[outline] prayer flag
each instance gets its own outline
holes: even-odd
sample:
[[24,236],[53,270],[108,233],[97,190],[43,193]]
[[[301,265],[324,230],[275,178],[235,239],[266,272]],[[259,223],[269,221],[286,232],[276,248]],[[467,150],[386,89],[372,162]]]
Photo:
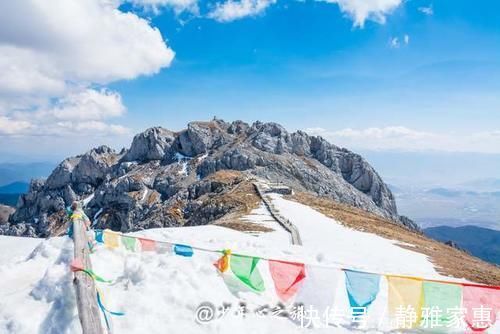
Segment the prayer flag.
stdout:
[[464,284],[463,289],[463,306],[466,310],[465,319],[468,327],[474,332],[480,332],[484,331],[495,324],[497,314],[500,310],[500,288],[490,288],[473,286]]
[[193,250],[191,247],[186,245],[177,244],[174,246],[174,250],[176,254],[182,256],[189,257],[193,256]]
[[416,327],[420,323],[422,303],[422,282],[420,279],[399,277],[395,276],[387,276],[388,286],[388,295],[389,313],[392,319],[397,319],[394,323],[396,327],[401,328],[408,329]]
[[258,292],[265,291],[264,282],[257,268],[257,265],[259,261],[259,258],[253,257],[244,256],[236,255],[231,255],[231,270],[241,281],[254,290]]
[[316,326],[321,327],[325,326],[324,315],[331,310],[335,300],[338,284],[343,274],[341,270],[311,265],[305,265],[306,277],[303,281],[302,285],[295,298],[295,303],[302,305],[304,312],[307,310],[317,310],[319,315],[318,319],[312,319],[312,323],[305,327]]
[[157,242],[156,246],[157,248],[157,252],[161,254],[170,253],[172,253],[173,249],[173,245],[169,243],[163,242]]
[[269,266],[270,272],[274,282],[275,288],[279,298],[284,302],[288,301],[292,297],[296,294],[298,290],[302,285],[304,278],[306,277],[304,264],[288,262],[269,260]]
[[136,249],[136,238],[131,237],[127,236],[122,236],[122,246],[123,244],[125,248],[130,251],[135,251]]
[[119,240],[120,236],[117,234],[109,230],[105,230],[104,233],[104,242],[106,247],[111,248],[115,248],[119,247]]
[[350,305],[353,308],[359,308],[368,307],[376,298],[379,291],[380,275],[349,270],[345,270],[346,286],[347,291]]
[[423,281],[423,299],[422,322],[421,327],[438,329],[451,326],[451,323],[455,315],[449,311],[453,310],[461,310],[462,292],[462,285],[435,282],[427,281]]
[[231,251],[229,250],[224,250],[223,255],[222,257],[217,260],[214,264],[215,267],[222,273],[226,272],[229,268],[230,262],[230,257]]
[[99,230],[96,230],[95,233],[95,241],[101,243],[105,242],[103,240],[103,232]]
[[154,240],[148,239],[139,238],[140,243],[142,252],[143,251],[155,251],[156,249],[156,243]]

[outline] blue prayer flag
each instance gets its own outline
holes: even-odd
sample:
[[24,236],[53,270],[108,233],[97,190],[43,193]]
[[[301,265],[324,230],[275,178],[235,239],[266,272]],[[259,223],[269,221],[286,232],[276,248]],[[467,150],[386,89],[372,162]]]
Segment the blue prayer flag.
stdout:
[[379,291],[380,275],[360,272],[355,271],[345,270],[346,286],[350,304],[351,307],[367,307],[375,300],[377,295]]
[[176,254],[182,256],[191,257],[193,254],[193,250],[190,246],[178,244],[177,243],[174,247],[174,250]]
[[95,233],[95,241],[101,243],[105,242],[103,240],[103,232],[98,230],[96,230]]

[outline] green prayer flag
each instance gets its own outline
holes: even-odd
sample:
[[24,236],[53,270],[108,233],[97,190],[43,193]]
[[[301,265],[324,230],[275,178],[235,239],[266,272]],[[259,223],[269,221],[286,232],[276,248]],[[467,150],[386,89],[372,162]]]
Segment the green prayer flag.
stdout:
[[235,276],[239,278],[242,282],[257,292],[261,292],[265,290],[264,282],[257,268],[259,258],[235,255],[231,255],[230,263],[230,267]]
[[456,317],[461,307],[462,293],[462,288],[460,285],[423,281],[423,295],[422,318],[421,327],[444,330],[451,325]]
[[125,247],[127,250],[131,251],[135,251],[136,243],[136,238],[129,237],[125,236],[122,236],[122,243]]

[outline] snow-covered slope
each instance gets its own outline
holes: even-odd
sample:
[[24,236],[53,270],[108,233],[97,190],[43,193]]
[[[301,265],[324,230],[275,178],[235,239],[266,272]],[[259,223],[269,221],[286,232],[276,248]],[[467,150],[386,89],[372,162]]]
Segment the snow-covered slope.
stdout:
[[[109,309],[127,312],[124,317],[113,317],[114,333],[235,333],[300,333],[304,332],[337,333],[358,333],[354,328],[326,328],[306,329],[286,318],[248,314],[244,317],[236,312],[239,301],[244,300],[250,312],[260,305],[276,305],[278,301],[267,265],[262,260],[258,265],[266,284],[266,291],[260,295],[247,291],[231,291],[228,287],[233,285],[229,278],[223,279],[214,268],[213,263],[220,255],[196,250],[192,258],[152,252],[133,253],[120,248],[111,250],[99,245],[92,257],[94,271],[103,277],[116,280],[110,285],[98,283]],[[171,241],[215,249],[228,248],[240,253],[328,266],[341,265],[348,268],[379,272],[409,274],[430,277],[440,277],[426,256],[400,247],[394,242],[374,235],[349,229],[306,206],[272,195],[276,207],[299,228],[304,246],[291,246],[287,237],[276,227],[276,232],[258,236],[215,226],[204,226],[147,230],[133,234],[160,240]],[[79,333],[80,329],[75,305],[71,274],[68,267],[72,257],[72,241],[65,236],[45,240],[22,259],[9,259],[5,256],[0,257],[0,333]],[[201,325],[195,321],[195,309],[204,301],[220,307],[229,302],[232,308],[224,317]],[[382,280],[381,291],[370,312],[373,316],[368,333],[377,333],[384,329],[378,325],[378,320],[383,314],[387,303],[386,282]],[[0,248],[5,255],[18,254],[20,250],[35,247],[31,239],[17,239],[13,242],[10,237],[1,237]],[[342,275],[338,275],[335,306],[347,306],[347,301]],[[244,219],[269,224],[262,207]]]

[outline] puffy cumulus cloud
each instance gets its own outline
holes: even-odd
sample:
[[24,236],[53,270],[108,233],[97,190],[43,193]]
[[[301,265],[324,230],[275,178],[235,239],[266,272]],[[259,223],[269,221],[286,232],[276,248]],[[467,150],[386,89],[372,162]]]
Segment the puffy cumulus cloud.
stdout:
[[86,90],[68,94],[68,95],[54,103],[52,107],[48,109],[40,109],[35,114],[36,118],[41,119],[50,119],[70,121],[79,121],[102,120],[123,115],[126,110],[122,102],[121,97],[118,93],[103,89],[99,91],[92,89],[86,89]]
[[[0,45],[3,57],[1,71],[11,78],[21,71],[27,82],[30,76],[38,79],[30,86],[23,84],[16,85],[24,92],[28,89],[42,88],[52,81],[51,87],[63,85],[69,81],[81,81],[105,83],[121,79],[131,79],[141,75],[153,74],[170,64],[175,53],[167,46],[158,29],[151,27],[149,22],[131,13],[125,13],[118,10],[116,1],[92,0],[83,1],[73,0],[56,0],[49,2],[24,0],[26,1],[0,2]],[[35,85],[38,81],[43,84]]]
[[220,22],[227,22],[232,21],[246,17],[251,16],[255,16],[265,11],[265,9],[272,5],[276,3],[276,0],[241,0],[237,1],[230,0],[221,3],[217,3],[213,11],[208,14],[208,18],[212,18]]
[[390,13],[400,5],[404,1],[400,0],[316,0],[325,2],[338,4],[342,12],[347,13],[353,20],[355,26],[363,27],[366,20],[372,20],[381,23],[385,23],[386,19],[386,15]]
[[119,94],[105,89],[99,91],[92,89],[87,89],[83,91],[73,92],[51,104],[47,107],[40,107],[34,110],[26,111],[19,111],[11,113],[7,116],[0,116],[0,135],[5,136],[74,136],[91,135],[95,136],[104,135],[124,135],[130,133],[129,129],[117,124],[108,124],[104,122],[105,120],[123,115],[126,111]]
[[[117,116],[123,113],[124,108],[118,95],[107,91],[97,91],[86,88],[94,84],[102,85],[117,80],[132,79],[142,75],[150,75],[171,64],[174,53],[166,44],[159,30],[151,26],[149,22],[132,13],[126,13],[119,10],[120,0],[54,0],[49,2],[36,0],[0,1],[0,86],[0,114],[3,118],[3,125],[15,122],[27,122],[17,118],[35,118],[44,113],[51,112],[53,117],[65,121],[101,121],[109,116]],[[18,126],[11,131],[1,131],[5,134],[20,133],[31,131],[39,132],[45,127],[37,125],[32,127]],[[169,0],[174,5],[180,6],[188,0]]]
[[401,126],[390,126],[380,128],[376,127],[361,129],[353,129],[349,128],[335,131],[331,131],[321,128],[310,128],[306,130],[309,133],[322,136],[329,140],[334,144],[355,149],[386,150],[423,151],[428,150],[454,152],[470,152],[493,153],[500,153],[500,130],[491,131],[459,134],[455,133],[439,133],[420,131]]

